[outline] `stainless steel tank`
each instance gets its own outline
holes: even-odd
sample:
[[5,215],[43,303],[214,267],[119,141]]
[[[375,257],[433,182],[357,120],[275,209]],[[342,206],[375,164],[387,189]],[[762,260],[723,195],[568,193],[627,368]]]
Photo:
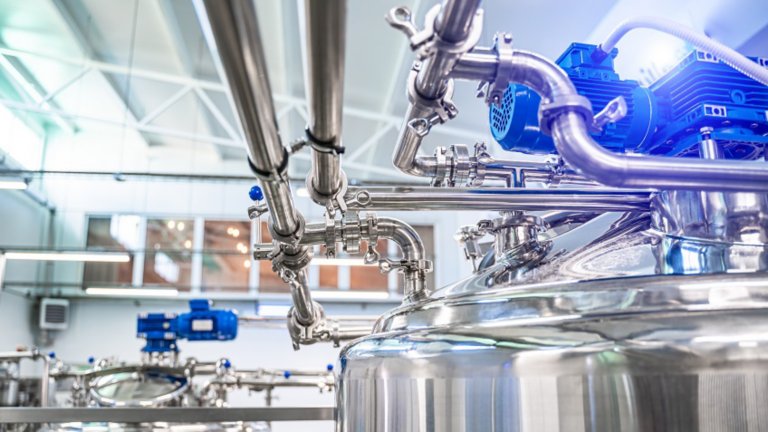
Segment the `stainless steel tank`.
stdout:
[[508,284],[485,290],[479,289],[495,269],[490,269],[463,283],[437,292],[428,300],[393,311],[379,320],[375,333],[346,347],[342,352],[338,398],[340,431],[710,431],[768,431],[768,276],[757,274],[629,277],[594,281],[544,283],[525,285]]

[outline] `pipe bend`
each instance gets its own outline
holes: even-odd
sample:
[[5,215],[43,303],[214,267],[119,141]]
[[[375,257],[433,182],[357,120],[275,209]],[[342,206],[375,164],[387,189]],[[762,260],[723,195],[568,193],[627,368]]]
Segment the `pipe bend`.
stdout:
[[425,249],[422,241],[415,229],[408,224],[398,219],[387,217],[378,217],[377,226],[380,237],[388,238],[398,244],[403,254],[404,259],[410,261],[423,260],[425,257]]

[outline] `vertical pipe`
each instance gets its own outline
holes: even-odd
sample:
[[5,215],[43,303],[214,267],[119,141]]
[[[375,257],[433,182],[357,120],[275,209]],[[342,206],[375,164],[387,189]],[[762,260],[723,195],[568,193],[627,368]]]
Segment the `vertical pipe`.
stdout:
[[[435,22],[435,31],[441,40],[450,43],[460,44],[468,38],[470,32],[473,19],[480,5],[480,0],[445,0]],[[416,83],[417,89],[421,96],[430,99],[435,99],[441,96],[445,89],[449,74],[457,60],[457,55],[438,50],[432,57],[426,60],[418,75]]]
[[[245,135],[250,162],[262,181],[264,194],[270,211],[270,220],[275,233],[286,236],[295,235],[301,228],[301,217],[295,208],[287,176],[288,153],[282,144],[278,133],[277,122],[259,29],[255,6],[253,0],[204,0],[205,10],[209,23],[214,46],[220,60],[230,88]],[[306,269],[295,269],[296,276],[291,285],[297,319],[304,325],[313,324],[315,317],[315,309],[307,286]],[[302,250],[296,250],[298,256]]]
[[287,179],[287,153],[280,140],[272,97],[254,3],[252,0],[203,0],[214,43],[230,88],[245,135],[250,162],[263,180],[265,193],[275,231],[286,236],[295,233],[299,226],[299,216],[295,209]]
[[[323,1],[305,0],[304,5],[306,29],[305,34],[305,80],[309,111],[309,132],[316,141],[339,147],[341,139],[345,46],[346,0],[327,0]],[[331,149],[320,151],[314,147],[313,152],[313,165],[310,184],[319,195],[330,197],[336,194],[341,186],[341,165],[339,155]]]

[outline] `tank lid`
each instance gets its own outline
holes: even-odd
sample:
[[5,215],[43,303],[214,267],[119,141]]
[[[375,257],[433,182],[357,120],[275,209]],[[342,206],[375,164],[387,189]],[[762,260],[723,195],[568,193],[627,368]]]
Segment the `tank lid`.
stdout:
[[693,312],[768,308],[768,275],[760,273],[741,274],[641,276],[596,280],[506,286],[485,291],[451,295],[439,298],[432,298],[395,309],[379,320],[374,333],[465,326],[502,326],[525,325],[566,320],[590,319],[639,313],[685,311]]

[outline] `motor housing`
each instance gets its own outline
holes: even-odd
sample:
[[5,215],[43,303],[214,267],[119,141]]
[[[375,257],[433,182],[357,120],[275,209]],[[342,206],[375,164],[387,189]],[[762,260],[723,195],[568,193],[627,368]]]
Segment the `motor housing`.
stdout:
[[[693,51],[671,70],[649,87],[642,87],[637,81],[621,79],[614,69],[614,60],[619,52],[615,49],[605,58],[596,60],[594,54],[596,46],[574,42],[557,60],[557,64],[568,74],[579,94],[589,99],[596,113],[619,95],[627,102],[628,113],[624,118],[592,133],[595,140],[608,149],[616,152],[674,156],[698,156],[698,145],[701,128],[712,128],[711,137],[720,142],[726,159],[754,159],[761,156],[768,138],[768,88],[726,65],[710,54],[702,51]],[[492,106],[490,110],[491,133],[505,150],[534,154],[557,153],[552,139],[541,132],[538,123],[538,108],[541,98],[528,87],[511,83],[506,90],[500,106]],[[751,58],[763,66],[768,65],[768,60],[761,58]]]

